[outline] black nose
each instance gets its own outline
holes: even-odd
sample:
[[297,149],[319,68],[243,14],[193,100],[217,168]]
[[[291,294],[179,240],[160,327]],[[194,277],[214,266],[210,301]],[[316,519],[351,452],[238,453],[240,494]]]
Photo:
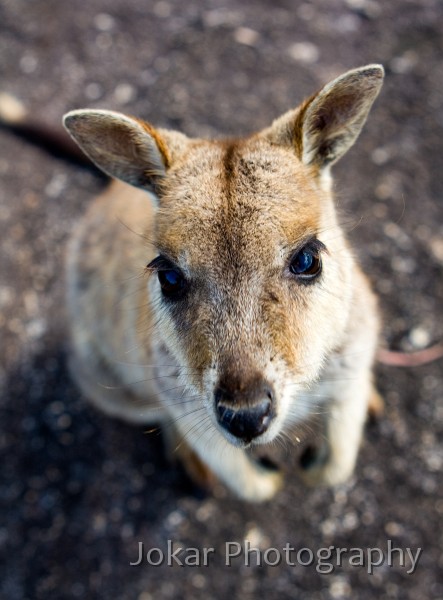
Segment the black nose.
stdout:
[[273,396],[271,391],[267,386],[253,404],[249,402],[247,406],[241,407],[233,405],[229,400],[229,396],[223,389],[218,388],[215,395],[217,416],[218,421],[220,425],[234,436],[248,443],[253,439],[264,433],[268,428],[273,418]]

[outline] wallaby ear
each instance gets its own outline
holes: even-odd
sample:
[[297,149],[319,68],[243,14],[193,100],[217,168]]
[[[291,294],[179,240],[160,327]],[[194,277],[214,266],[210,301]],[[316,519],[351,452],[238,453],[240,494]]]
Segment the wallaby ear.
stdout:
[[349,71],[331,82],[296,109],[287,113],[278,119],[262,133],[271,143],[293,147],[299,159],[305,164],[323,169],[333,164],[353,145],[365,122],[370,109],[380,90],[385,72],[382,66],[374,64]]
[[71,111],[65,116],[63,122],[65,127],[74,140],[91,160],[108,175],[118,178],[134,186],[155,191],[161,185],[161,181],[172,162],[177,151],[183,150],[188,140],[185,135],[175,132],[159,132],[146,122],[115,112],[103,110],[91,110],[85,109]]

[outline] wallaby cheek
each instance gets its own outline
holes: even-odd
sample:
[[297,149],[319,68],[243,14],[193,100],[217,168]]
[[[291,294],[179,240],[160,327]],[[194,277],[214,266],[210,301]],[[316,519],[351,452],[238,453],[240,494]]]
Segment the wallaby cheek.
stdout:
[[284,372],[279,368],[280,386],[283,391],[289,380],[292,386],[296,383],[307,385],[317,378],[322,365],[325,354],[331,344],[331,339],[335,336],[333,332],[335,315],[328,313],[328,304],[322,305],[327,296],[320,301],[321,291],[312,287],[303,288],[294,281],[294,286],[284,295],[280,295],[280,304],[270,307],[267,319],[272,348],[271,354],[274,358],[274,364],[284,364]]
[[194,383],[202,391],[204,391],[205,386],[204,382],[206,373],[211,370],[212,359],[213,360],[209,345],[207,336],[202,331],[197,331],[187,340],[186,351],[188,361]]
[[178,305],[167,308],[171,318],[174,334],[175,342],[183,358],[184,366],[188,369],[187,379],[198,389],[202,392],[204,391],[204,378],[205,374],[211,367],[213,360],[213,355],[212,346],[208,332],[208,326],[209,314],[205,307],[205,304],[196,299],[185,300]]
[[298,374],[301,367],[301,357],[304,349],[303,344],[303,339],[306,320],[304,316],[306,309],[304,302],[296,298],[291,298],[290,294],[286,294],[274,295],[280,300],[272,305],[268,304],[264,318],[268,328],[268,333],[271,346],[271,357],[273,362],[283,363],[294,375]]

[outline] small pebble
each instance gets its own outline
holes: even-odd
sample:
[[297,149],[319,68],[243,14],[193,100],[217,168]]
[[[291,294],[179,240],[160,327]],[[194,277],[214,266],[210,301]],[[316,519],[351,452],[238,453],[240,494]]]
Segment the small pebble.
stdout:
[[289,47],[288,52],[289,56],[296,61],[301,63],[308,64],[312,64],[318,61],[320,54],[318,47],[313,44],[309,42],[299,42],[301,43],[296,43]]
[[417,326],[410,331],[408,336],[411,343],[414,349],[422,349],[426,347],[430,344],[431,338],[429,331],[424,328],[420,326]]
[[106,13],[98,13],[94,19],[94,24],[97,30],[102,31],[111,31],[115,26],[115,19],[110,15]]
[[382,165],[386,163],[387,163],[391,156],[391,152],[385,147],[379,147],[374,150],[371,155],[372,162],[377,165]]
[[251,46],[255,46],[259,38],[259,33],[256,31],[249,28],[243,27],[238,27],[234,32],[234,38],[236,42],[244,45]]
[[400,74],[404,74],[410,72],[418,62],[418,56],[416,52],[412,50],[407,50],[403,55],[393,58],[390,63],[390,66],[393,72]]
[[435,237],[431,239],[429,243],[431,251],[433,255],[439,262],[443,264],[443,239],[438,237]]
[[97,83],[91,83],[86,86],[85,91],[85,96],[90,100],[96,100],[100,98],[103,94],[103,90],[101,86]]
[[25,74],[30,74],[35,72],[37,68],[38,64],[37,58],[33,55],[29,54],[25,54],[20,60],[19,64],[21,71]]
[[168,2],[161,0],[154,5],[153,9],[154,15],[160,18],[167,18],[171,16],[172,10],[172,6]]
[[352,590],[348,582],[345,577],[340,576],[336,576],[331,582],[329,586],[329,592],[332,598],[337,599],[347,598],[351,597]]
[[115,88],[114,93],[114,98],[116,103],[120,105],[125,105],[129,103],[134,100],[136,93],[135,87],[130,84],[126,83],[121,83]]

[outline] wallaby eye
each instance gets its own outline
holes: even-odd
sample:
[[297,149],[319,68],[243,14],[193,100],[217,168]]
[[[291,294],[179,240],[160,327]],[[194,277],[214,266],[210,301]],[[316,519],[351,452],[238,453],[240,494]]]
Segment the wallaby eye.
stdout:
[[164,296],[170,299],[177,299],[182,295],[185,290],[186,284],[186,280],[181,271],[168,260],[162,256],[159,256],[150,263],[147,267],[148,270],[153,270],[157,271],[157,276]]
[[176,269],[171,269],[167,270],[159,270],[157,273],[162,292],[165,296],[170,297],[178,295],[183,289],[185,285],[185,280],[182,274]]
[[321,272],[322,264],[320,254],[320,249],[325,247],[322,243],[316,240],[308,244],[307,244],[295,253],[290,262],[289,268],[291,273],[299,279],[307,281],[315,279]]

